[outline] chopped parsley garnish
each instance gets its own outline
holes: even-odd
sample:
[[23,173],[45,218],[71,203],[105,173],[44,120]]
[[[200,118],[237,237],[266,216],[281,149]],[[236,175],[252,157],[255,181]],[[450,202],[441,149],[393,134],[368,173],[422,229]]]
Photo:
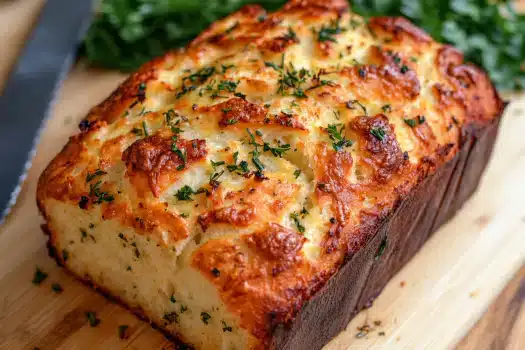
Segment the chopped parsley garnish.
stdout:
[[107,172],[100,170],[102,169],[97,169],[92,173],[88,172],[88,173],[86,177],[86,182],[89,182],[95,178],[99,176],[101,176],[107,174]]
[[90,184],[90,189],[89,196],[94,197],[97,199],[92,202],[95,204],[99,204],[103,202],[111,202],[114,200],[114,196],[109,193],[105,191],[101,191],[100,186],[102,182],[98,180],[98,182],[94,184]]
[[180,91],[176,95],[177,100],[183,96],[183,95],[196,89],[197,85],[194,84],[203,84],[210,77],[215,73],[216,69],[212,66],[202,68],[194,73],[187,76],[182,79],[182,87]]
[[387,238],[389,237],[385,237],[382,241],[379,247],[374,260],[379,260],[379,259],[383,254],[385,250],[387,247]]
[[142,121],[142,125],[144,134],[144,136],[147,136],[145,137],[149,136],[149,132],[145,121]]
[[181,314],[188,310],[188,307],[182,304],[180,306],[180,312]]
[[201,312],[201,319],[203,323],[207,325],[209,324],[209,319],[210,321],[211,317],[207,312]]
[[299,214],[295,212],[294,212],[290,214],[290,218],[294,221],[297,229],[300,233],[304,233],[305,232],[305,228],[301,223],[299,219]]
[[282,62],[280,66],[272,62],[265,62],[265,66],[270,67],[277,71],[280,75],[278,82],[278,88],[277,93],[283,95],[283,96],[290,95],[300,98],[308,98],[302,86],[306,81],[307,77],[311,76],[311,72],[304,68],[302,68],[299,70],[296,69],[290,61],[288,68],[285,68],[284,61],[284,53],[282,57]]
[[376,138],[377,140],[382,141],[384,140],[386,134],[385,130],[381,127],[376,127],[378,128],[373,128],[370,130],[370,134]]
[[63,292],[63,288],[62,287],[59,283],[53,283],[51,287],[52,291],[59,294],[59,293]]
[[265,61],[265,66],[270,67],[279,72],[281,71],[282,67],[279,66],[272,62]]
[[129,326],[127,325],[119,325],[118,328],[118,333],[119,339],[128,339],[129,335],[128,329],[129,331]]
[[220,161],[216,162],[212,160],[210,160],[212,166],[214,170],[218,169],[216,168],[223,165],[226,163],[224,161]]
[[265,168],[263,164],[259,159],[260,153],[257,149],[256,147],[251,153],[252,155],[252,161],[258,171],[263,172]]
[[247,161],[242,161],[238,164],[237,165],[239,152],[237,150],[233,155],[233,159],[234,163],[226,165],[226,169],[227,168],[229,172],[239,171],[240,174],[244,174],[248,172],[249,172],[248,165]]
[[409,71],[409,68],[405,65],[403,65],[400,70],[402,74],[404,74]]
[[[235,82],[230,80],[221,80],[217,86],[216,90],[212,93],[211,97],[214,98],[228,98],[228,96],[221,95],[220,93],[224,91],[227,92],[235,93],[238,85],[240,81]],[[206,89],[209,90],[211,89]]]
[[383,105],[381,108],[385,114],[386,113],[392,112],[392,109],[390,104],[385,104],[387,105]]
[[233,68],[236,66],[233,64],[228,65],[222,64],[221,63],[222,73],[228,72],[227,71],[228,69]]
[[222,320],[221,322],[223,325],[223,332],[232,332],[232,327],[227,325],[225,322],[225,321]]
[[340,20],[338,19],[334,21],[328,26],[324,26],[324,24],[317,33],[317,38],[319,42],[324,42],[328,41],[336,43],[337,41],[335,37],[335,35],[339,34],[346,30],[346,29],[341,27],[340,24]]
[[180,171],[184,169],[186,165],[186,161],[187,159],[186,154],[186,150],[184,149],[179,149],[176,142],[176,137],[173,137],[172,151],[177,154],[180,159],[183,163],[177,167],[177,170]]
[[416,120],[414,119],[404,119],[404,122],[412,128],[416,126],[417,124]]
[[[352,140],[348,140],[344,135],[345,126],[341,124],[330,124],[326,129],[329,135],[331,140],[333,141],[332,145],[335,151],[341,151],[343,148],[352,146],[353,142]],[[338,131],[338,126],[340,126],[339,130]]]
[[302,170],[298,169],[294,171],[294,176],[296,180],[300,175],[301,173],[301,171]]
[[216,188],[220,185],[220,182],[218,180],[224,173],[226,171],[222,170],[221,172],[216,172],[211,175],[210,178],[209,184],[213,187]]
[[185,201],[191,201],[194,199],[190,196],[208,192],[207,191],[207,190],[203,188],[199,188],[196,192],[190,186],[186,185],[179,189],[175,195],[176,196],[178,200]]
[[356,108],[355,105],[356,103],[363,111],[365,116],[368,116],[367,110],[365,106],[358,100],[349,100],[346,104],[346,106],[347,108],[352,110]]
[[404,119],[404,122],[412,128],[416,127],[419,123],[419,125],[424,124],[426,120],[425,116],[420,115],[415,118],[411,119]]
[[306,82],[306,78],[312,75],[307,69],[303,68],[296,70],[291,62],[289,64],[289,68],[281,70],[281,76],[278,82],[279,86],[277,92],[284,96],[288,94],[288,90],[293,89],[294,91],[290,94],[297,97],[305,98],[308,97],[303,93],[305,92],[301,89],[301,85]]
[[172,303],[176,303],[176,299],[175,299],[174,295],[172,295],[170,296],[170,300]]
[[48,276],[48,274],[37,267],[35,271],[32,283],[36,285],[40,285]]
[[261,153],[259,150],[259,147],[263,147],[263,152],[268,152],[272,153],[276,157],[282,157],[283,154],[291,149],[291,146],[288,144],[282,144],[278,141],[275,147],[266,142],[262,144],[257,143],[253,134],[249,129],[246,129],[250,137],[249,142],[250,145],[254,146],[254,150],[249,154],[252,154],[252,161],[259,172],[263,172],[265,167],[259,158]]
[[90,326],[93,327],[97,327],[100,323],[100,318],[99,320],[96,316],[96,313],[91,311],[86,311],[85,314]]
[[276,157],[277,157],[281,158],[282,156],[285,152],[290,150],[291,148],[290,144],[282,144],[278,141],[276,147],[272,147],[270,144],[265,142],[263,146],[263,150],[265,151],[269,151]]
[[298,38],[294,30],[290,27],[288,27],[288,31],[287,32],[284,36],[283,38],[286,40],[290,40],[296,42],[298,41]]

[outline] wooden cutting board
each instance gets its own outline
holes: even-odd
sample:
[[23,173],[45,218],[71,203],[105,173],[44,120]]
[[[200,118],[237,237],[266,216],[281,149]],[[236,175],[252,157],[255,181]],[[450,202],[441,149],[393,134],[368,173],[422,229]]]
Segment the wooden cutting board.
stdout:
[[[325,349],[439,349],[452,347],[463,337],[513,276],[525,262],[525,97],[517,96],[507,110],[492,160],[477,193],[456,216],[429,241],[418,254],[389,284],[371,308],[359,314],[337,338],[327,345]],[[12,214],[0,230],[0,349],[123,349],[168,349],[172,346],[163,336],[116,304],[111,302],[70,277],[48,257],[40,227],[41,221],[35,203],[36,182],[41,171],[77,129],[77,124],[90,107],[109,94],[125,76],[113,72],[89,70],[80,63],[71,73],[64,85],[41,139],[33,165]],[[6,51],[0,53],[0,89],[43,0],[19,0],[0,7],[0,38]],[[50,275],[39,287],[30,282],[37,266]],[[511,348],[525,349],[525,330],[517,330]],[[97,328],[90,327],[85,316],[85,311],[94,311],[101,322]],[[129,339],[118,339],[118,325],[129,325]],[[64,290],[60,293],[52,292],[52,283],[59,283]],[[518,297],[518,310],[524,297]],[[475,349],[485,348],[483,343]]]

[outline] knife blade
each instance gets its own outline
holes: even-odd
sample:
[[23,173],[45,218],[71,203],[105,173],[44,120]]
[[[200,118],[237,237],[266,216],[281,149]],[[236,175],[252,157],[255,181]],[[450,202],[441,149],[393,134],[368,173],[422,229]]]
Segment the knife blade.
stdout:
[[39,16],[36,24],[14,68],[11,72],[0,100],[0,225],[15,203],[32,161],[41,131],[50,112],[52,104],[63,79],[71,67],[77,46],[88,28],[93,12],[93,0],[47,0]]

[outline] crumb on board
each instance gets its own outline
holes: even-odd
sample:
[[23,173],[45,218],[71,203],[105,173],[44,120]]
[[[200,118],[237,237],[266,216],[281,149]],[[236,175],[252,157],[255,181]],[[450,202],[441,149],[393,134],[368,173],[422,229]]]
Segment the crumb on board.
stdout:
[[[373,323],[375,327],[371,327],[365,320],[365,324],[356,328],[357,332],[355,336],[355,338],[363,338],[370,334],[371,333],[377,330],[377,327],[381,327],[382,323],[382,321],[378,320],[373,321]],[[379,331],[378,334],[380,336],[384,336],[386,332],[382,331]]]

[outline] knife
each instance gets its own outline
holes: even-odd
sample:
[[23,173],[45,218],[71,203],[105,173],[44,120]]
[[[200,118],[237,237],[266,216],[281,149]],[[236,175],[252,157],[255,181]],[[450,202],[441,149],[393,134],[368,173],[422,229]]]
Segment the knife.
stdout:
[[39,16],[37,23],[8,79],[6,86],[0,98],[0,224],[2,224],[10,209],[15,203],[35,152],[39,137],[49,113],[58,89],[71,66],[77,47],[86,31],[93,13],[93,0],[47,0]]

